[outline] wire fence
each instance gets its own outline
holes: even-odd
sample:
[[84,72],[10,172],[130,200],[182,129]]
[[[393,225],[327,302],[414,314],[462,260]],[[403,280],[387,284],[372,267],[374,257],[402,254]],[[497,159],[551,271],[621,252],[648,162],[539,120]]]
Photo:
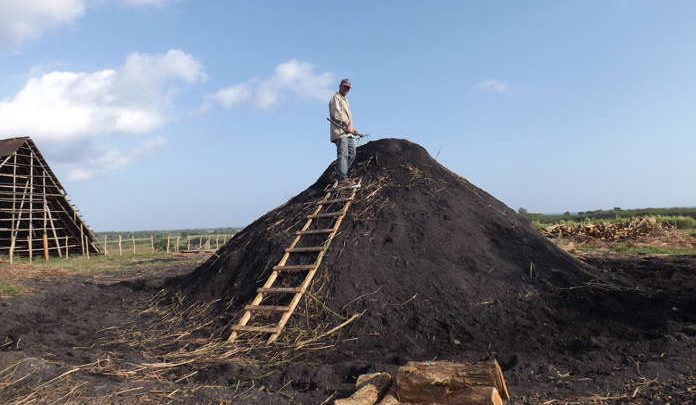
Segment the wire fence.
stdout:
[[189,235],[182,236],[178,234],[156,235],[143,236],[111,234],[105,234],[97,237],[102,245],[104,255],[109,256],[119,256],[160,252],[173,253],[181,253],[214,252],[232,238],[233,234],[211,234]]

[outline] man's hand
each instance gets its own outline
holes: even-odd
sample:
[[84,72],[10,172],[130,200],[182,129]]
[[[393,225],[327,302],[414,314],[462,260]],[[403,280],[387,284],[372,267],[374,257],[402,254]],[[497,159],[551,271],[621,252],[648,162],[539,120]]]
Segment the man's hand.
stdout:
[[348,126],[346,132],[350,134],[354,134],[353,135],[357,134],[357,130],[355,130],[352,126]]

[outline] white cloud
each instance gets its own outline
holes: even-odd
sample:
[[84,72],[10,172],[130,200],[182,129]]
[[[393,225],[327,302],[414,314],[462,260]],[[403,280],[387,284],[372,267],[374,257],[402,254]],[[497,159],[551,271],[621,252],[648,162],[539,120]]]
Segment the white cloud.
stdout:
[[252,86],[248,83],[242,83],[218,91],[215,93],[208,96],[207,99],[210,102],[215,102],[227,108],[229,108],[246,102],[252,99]]
[[509,87],[509,84],[503,81],[496,79],[490,79],[477,83],[474,87],[475,89],[485,91],[490,91],[498,93],[502,93],[507,91]]
[[166,144],[166,139],[162,137],[157,137],[144,142],[125,151],[114,147],[99,151],[95,150],[85,161],[62,165],[68,167],[68,179],[75,181],[86,181],[101,173],[112,170],[124,167],[131,163],[134,159],[151,153],[155,150],[160,148]]
[[165,53],[155,54],[135,53],[128,55],[123,65],[114,69],[105,69],[92,72],[55,71],[45,73],[35,72],[17,93],[0,101],[0,138],[16,136],[30,136],[40,143],[43,151],[69,173],[68,178],[75,180],[85,180],[105,171],[125,166],[138,157],[163,144],[165,138],[156,138],[124,151],[113,147],[103,147],[118,138],[121,144],[134,142],[132,135],[147,133],[161,127],[166,123],[178,89],[183,86],[206,80],[202,65],[194,57],[179,50],[171,50]]
[[38,139],[55,142],[66,141],[112,133],[134,134],[148,132],[163,125],[166,121],[166,111],[171,102],[179,83],[194,83],[205,79],[202,66],[195,58],[179,50],[171,50],[163,54],[148,54],[134,53],[128,56],[123,66],[118,69],[108,69],[87,73],[83,72],[55,71],[31,77],[13,97],[0,102],[0,133],[7,136],[29,135]]
[[84,0],[0,0],[0,43],[16,46],[27,40],[36,39],[45,31],[63,25],[71,23],[84,14],[86,9]]
[[253,103],[257,108],[266,109],[274,106],[282,99],[292,96],[307,99],[326,101],[332,92],[332,88],[335,84],[335,76],[329,72],[317,72],[312,64],[293,59],[277,66],[272,76],[262,79],[253,78],[247,81],[218,91],[208,96],[203,109],[207,109],[213,102],[228,108],[244,103]]

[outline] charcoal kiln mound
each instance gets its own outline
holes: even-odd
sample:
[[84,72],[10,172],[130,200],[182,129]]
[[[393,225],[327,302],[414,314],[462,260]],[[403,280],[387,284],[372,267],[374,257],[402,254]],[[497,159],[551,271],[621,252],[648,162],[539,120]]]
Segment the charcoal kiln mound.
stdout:
[[[321,355],[345,359],[353,357],[378,358],[393,365],[411,359],[500,356],[504,367],[514,366],[518,352],[580,349],[594,332],[615,323],[617,335],[625,332],[626,326],[655,318],[636,310],[636,305],[651,306],[651,301],[623,297],[590,287],[602,283],[595,278],[593,268],[569,256],[532,228],[528,221],[489,194],[436,162],[421,146],[405,140],[387,138],[361,145],[350,175],[362,180],[362,186],[327,254],[311,288],[280,339],[298,339],[297,331],[329,328],[358,313],[362,316],[333,336],[338,349]],[[232,326],[270,273],[305,220],[312,204],[321,198],[334,173],[331,165],[313,185],[281,206],[264,215],[236,235],[205,264],[176,283],[186,296],[199,301],[220,300],[217,309],[218,321]],[[668,309],[653,305],[650,314]]]

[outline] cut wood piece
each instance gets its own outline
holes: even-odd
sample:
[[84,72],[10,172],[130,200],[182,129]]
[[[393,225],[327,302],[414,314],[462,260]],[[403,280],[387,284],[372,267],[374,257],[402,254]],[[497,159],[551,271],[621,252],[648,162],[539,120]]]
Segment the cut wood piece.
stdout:
[[343,211],[338,211],[334,212],[331,212],[319,214],[311,214],[306,217],[308,218],[323,218],[338,217],[344,215]]
[[389,394],[388,394],[376,405],[400,405],[401,403],[393,395]]
[[257,289],[258,294],[259,293],[298,293],[302,292],[302,288],[294,287],[270,287],[266,288],[261,288]]
[[313,253],[320,252],[325,249],[324,248],[323,246],[315,246],[311,247],[299,247],[289,248],[285,249],[286,252],[291,253]]
[[333,404],[337,405],[373,405],[379,401],[379,400],[390,387],[392,382],[391,376],[389,373],[382,372],[378,373],[373,373],[359,376],[356,382],[357,390],[349,398],[336,400]]
[[232,326],[232,331],[243,332],[247,332],[268,333],[276,333],[279,329],[276,327],[260,326],[247,326],[236,325]]
[[399,399],[404,402],[435,402],[450,396],[458,391],[474,387],[496,387],[501,398],[507,400],[509,395],[500,367],[496,361],[492,361],[471,363],[467,362],[458,363],[446,361],[416,362],[409,362],[398,369],[397,380]]
[[248,311],[265,312],[283,312],[287,311],[290,307],[285,306],[259,305],[246,305],[244,309]]
[[447,405],[503,405],[503,401],[496,387],[490,387],[479,386],[475,387],[471,387],[458,392],[441,401],[442,404]]
[[302,235],[321,234],[327,234],[332,232],[335,230],[332,228],[326,228],[324,229],[318,229],[302,231],[298,231],[297,230],[296,235]]
[[311,270],[316,267],[314,266],[316,265],[287,265],[283,266],[274,266],[273,269],[274,271],[285,272],[300,272],[304,271]]

